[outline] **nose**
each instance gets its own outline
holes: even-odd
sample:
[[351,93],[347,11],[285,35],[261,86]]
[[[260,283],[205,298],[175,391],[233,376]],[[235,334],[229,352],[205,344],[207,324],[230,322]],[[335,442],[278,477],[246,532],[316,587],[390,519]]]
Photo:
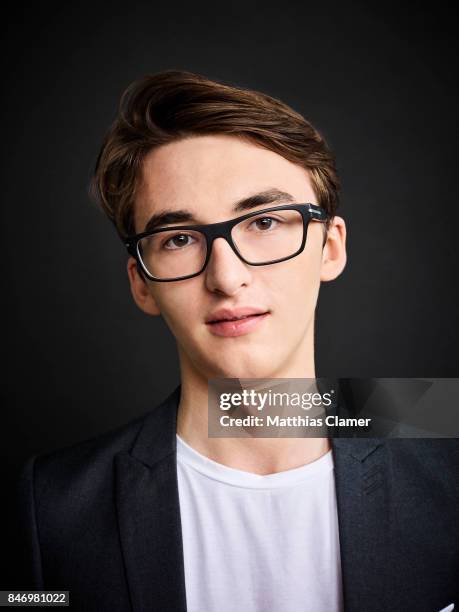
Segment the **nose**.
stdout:
[[228,242],[223,238],[216,238],[213,242],[209,261],[205,271],[205,280],[207,288],[211,291],[224,294],[230,296],[237,294],[240,289],[250,283],[251,279],[251,274],[250,267],[241,260],[236,254]]

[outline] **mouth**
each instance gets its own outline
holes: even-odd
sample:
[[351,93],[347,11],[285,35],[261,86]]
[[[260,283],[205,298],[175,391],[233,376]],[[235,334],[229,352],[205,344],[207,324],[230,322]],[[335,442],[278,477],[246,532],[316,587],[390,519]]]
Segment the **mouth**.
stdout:
[[221,310],[214,313],[206,320],[206,324],[210,332],[217,336],[232,337],[243,335],[250,333],[260,326],[262,322],[270,315],[269,311],[263,309],[247,308],[241,308],[232,310],[226,309]]

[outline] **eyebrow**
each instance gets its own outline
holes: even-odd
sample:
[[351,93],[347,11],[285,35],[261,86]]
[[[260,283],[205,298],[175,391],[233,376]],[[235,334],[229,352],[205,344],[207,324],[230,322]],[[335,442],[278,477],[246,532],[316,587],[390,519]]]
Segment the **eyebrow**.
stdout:
[[[281,203],[284,204],[295,202],[295,198],[290,194],[279,189],[273,188],[252,195],[244,198],[236,202],[233,207],[233,213],[241,212],[253,209],[260,205]],[[183,209],[173,211],[167,210],[152,215],[145,226],[144,232],[149,232],[159,227],[180,223],[187,223],[191,222],[197,225],[197,221],[192,212]]]

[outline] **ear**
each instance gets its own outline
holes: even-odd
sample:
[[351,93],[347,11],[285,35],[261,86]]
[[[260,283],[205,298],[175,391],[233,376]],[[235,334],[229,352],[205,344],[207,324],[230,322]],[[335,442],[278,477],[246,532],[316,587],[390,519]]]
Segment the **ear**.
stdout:
[[321,271],[320,280],[325,282],[333,280],[339,276],[345,267],[347,259],[346,250],[346,228],[344,220],[336,215],[330,222],[326,240],[322,255]]
[[147,314],[154,316],[160,315],[161,313],[156,301],[152,295],[148,283],[139,272],[136,261],[133,257],[129,257],[127,264],[127,270],[132,296],[138,307]]

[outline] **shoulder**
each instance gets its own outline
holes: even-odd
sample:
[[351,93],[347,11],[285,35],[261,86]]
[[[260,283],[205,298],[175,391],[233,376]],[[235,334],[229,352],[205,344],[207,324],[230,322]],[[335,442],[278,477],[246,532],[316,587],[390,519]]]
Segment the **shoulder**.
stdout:
[[439,469],[441,468],[447,471],[451,468],[456,469],[459,467],[459,438],[408,438],[406,439],[387,439],[384,443],[387,448],[390,455],[394,461],[394,468],[398,465],[417,467],[421,466],[427,470],[434,468]]
[[59,492],[75,490],[80,492],[97,489],[101,484],[111,480],[114,459],[116,455],[122,452],[129,452],[152,411],[150,411],[140,417],[114,430],[62,449],[30,457],[24,469],[25,477],[33,481],[35,498],[39,499],[49,491]]
[[409,492],[414,497],[427,495],[431,499],[448,499],[459,502],[459,438],[414,439],[394,439],[386,440],[384,444],[390,475],[390,479],[394,488],[402,488]]
[[[365,479],[378,474],[379,482],[385,481],[394,495],[431,498],[437,493],[438,499],[447,497],[459,500],[459,439],[453,438],[398,438],[364,439],[342,438],[334,441],[335,448],[338,452],[335,467],[342,479],[355,478],[355,470],[353,466],[361,465]],[[351,459],[343,461],[344,455]]]
[[161,445],[161,438],[167,428],[175,427],[175,421],[172,417],[173,407],[176,406],[177,389],[170,396],[157,406],[134,420],[112,431],[62,449],[29,458],[23,472],[23,477],[33,489],[33,493],[36,503],[41,499],[57,499],[68,504],[71,500],[77,501],[97,497],[104,492],[109,495],[114,485],[116,457],[121,454],[131,454],[134,449],[144,449],[146,439],[151,443],[145,455],[154,453],[154,449]]

